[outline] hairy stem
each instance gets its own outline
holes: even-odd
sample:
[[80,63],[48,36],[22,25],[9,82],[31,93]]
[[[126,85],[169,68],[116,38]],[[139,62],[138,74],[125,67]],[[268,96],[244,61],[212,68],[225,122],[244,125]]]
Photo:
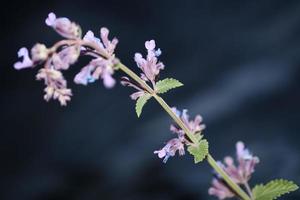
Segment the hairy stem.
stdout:
[[[150,87],[138,76],[131,70],[123,64],[119,62],[116,66],[116,67],[121,70],[134,80],[144,87],[147,92],[152,95],[163,108],[180,127],[185,132],[187,136],[194,144],[198,144],[199,143],[195,136],[193,135],[183,122],[172,110],[169,106],[161,97],[156,94],[154,90]],[[208,162],[211,166],[224,180],[243,200],[251,200],[249,196],[227,175],[225,171],[221,168],[210,154],[208,154],[207,158]]]

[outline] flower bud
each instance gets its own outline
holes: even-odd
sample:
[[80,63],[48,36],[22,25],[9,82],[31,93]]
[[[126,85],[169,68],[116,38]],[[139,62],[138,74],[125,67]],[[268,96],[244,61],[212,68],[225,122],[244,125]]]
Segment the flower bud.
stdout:
[[31,50],[32,59],[34,62],[39,61],[45,61],[48,57],[48,50],[44,44],[37,43]]

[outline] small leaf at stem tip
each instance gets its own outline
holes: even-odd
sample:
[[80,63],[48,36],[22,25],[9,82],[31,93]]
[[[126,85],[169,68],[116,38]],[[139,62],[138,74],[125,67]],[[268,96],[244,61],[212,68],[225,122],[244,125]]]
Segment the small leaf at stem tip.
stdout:
[[159,94],[164,93],[170,90],[171,89],[183,86],[183,84],[179,81],[175,79],[171,78],[168,78],[161,80],[157,82],[155,86],[157,94],[158,92]]
[[147,102],[152,96],[149,94],[144,94],[144,95],[138,98],[136,102],[136,108],[135,106],[136,112],[138,117],[140,117],[140,116],[142,112],[142,110],[144,106]]
[[252,191],[255,200],[272,200],[276,199],[281,196],[290,192],[294,191],[298,189],[298,186],[294,183],[291,181],[286,180],[282,179],[275,179],[277,180],[273,180],[266,184],[265,185],[261,184],[255,186]]
[[208,141],[205,139],[201,140],[200,139],[200,143],[199,141],[198,146],[192,145],[189,146],[188,149],[187,149],[190,154],[194,156],[194,162],[197,163],[198,163],[204,160],[208,154],[208,150],[209,146]]

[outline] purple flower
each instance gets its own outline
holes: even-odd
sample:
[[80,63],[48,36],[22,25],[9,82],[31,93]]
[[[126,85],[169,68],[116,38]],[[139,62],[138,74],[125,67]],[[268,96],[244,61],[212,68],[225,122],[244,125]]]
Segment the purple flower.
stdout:
[[161,70],[164,69],[164,66],[162,62],[158,62],[158,55],[159,57],[161,53],[161,49],[155,50],[156,45],[154,40],[150,40],[145,42],[145,46],[147,50],[147,57],[145,58],[143,58],[142,54],[138,53],[136,53],[134,59],[138,66],[143,72],[141,75],[141,78],[146,81],[150,81],[153,85],[154,87],[156,79],[156,78]]
[[31,50],[31,59],[28,50],[24,47],[19,50],[18,56],[24,59],[14,64],[14,68],[19,70],[24,68],[33,67],[38,64],[44,64],[44,67],[40,69],[36,76],[37,80],[43,80],[46,86],[44,98],[47,102],[51,99],[57,99],[64,106],[71,98],[72,94],[71,90],[67,88],[67,83],[63,76],[61,71],[69,69],[70,65],[74,64],[78,59],[80,55],[88,55],[94,57],[87,66],[83,67],[80,71],[74,78],[74,83],[79,84],[86,85],[99,79],[103,79],[103,83],[106,88],[112,88],[116,82],[112,76],[114,73],[114,67],[119,61],[115,57],[114,53],[118,40],[114,37],[111,41],[109,38],[109,30],[106,28],[101,28],[99,34],[101,38],[97,38],[91,30],[87,32],[83,39],[81,39],[81,30],[79,26],[65,17],[57,18],[54,13],[49,13],[48,17],[45,21],[46,24],[54,29],[58,33],[67,39],[62,40],[56,43],[49,49],[43,44],[37,43]]
[[[98,50],[102,52],[106,57],[111,58],[109,57],[114,57],[114,51],[118,42],[119,41],[115,38],[114,38],[111,40],[109,40],[108,35],[109,35],[109,31],[107,28],[103,27],[100,30],[100,38],[95,37],[94,33],[92,31],[88,31],[85,35],[83,39],[84,41],[89,42],[96,46],[97,46]],[[101,41],[100,39],[101,37]]]
[[37,80],[44,80],[46,87],[44,90],[45,92],[44,98],[47,102],[51,99],[57,99],[63,107],[67,104],[67,101],[70,101],[72,94],[71,90],[67,88],[67,83],[62,74],[60,71],[53,69],[46,68],[41,68],[36,76]]
[[232,157],[228,156],[224,158],[224,162],[225,164],[223,167],[224,169],[228,174],[235,182],[239,184],[243,184],[247,182],[251,177],[251,175],[254,171],[255,166],[259,163],[259,158],[251,154],[248,149],[246,149],[243,142],[237,142],[236,146],[237,156],[238,166],[236,166]]
[[48,52],[48,50],[44,44],[37,43],[36,46],[35,44],[31,50],[31,53],[33,62],[45,61],[48,57],[49,50]]
[[86,65],[88,66],[83,67],[79,73],[75,76],[74,81],[77,84],[88,85],[86,84],[91,83],[95,81],[95,80],[92,75],[92,71],[93,71],[95,67],[91,65]]
[[33,67],[33,62],[30,58],[29,56],[28,49],[24,47],[22,47],[18,52],[18,56],[19,58],[23,57],[23,61],[21,63],[20,61],[15,63],[14,66],[14,68],[18,70],[26,68]]
[[69,66],[73,64],[77,61],[80,54],[80,47],[78,46],[70,46],[63,48],[60,52],[52,54],[54,55],[52,57],[52,62],[55,69],[60,70],[66,70],[70,67]]
[[[205,129],[205,125],[203,124],[201,124],[203,120],[203,118],[199,115],[195,115],[197,116],[193,119],[195,120],[189,120],[189,116],[187,113],[188,110],[185,109],[181,112],[174,107],[172,109],[175,114],[179,117],[181,118],[181,119],[189,130],[190,130],[191,133],[195,134],[200,132],[204,130]],[[171,124],[173,125],[170,126],[170,130],[175,133],[180,134],[184,134],[184,132],[181,128],[176,125]]]
[[237,158],[239,164],[238,168],[242,178],[244,181],[248,181],[251,177],[251,176],[254,171],[255,166],[259,163],[259,158],[255,156],[252,155],[249,150],[245,148],[245,146],[243,142],[239,142],[236,144]]
[[[241,185],[243,184],[247,184],[247,183],[251,177],[251,176],[254,171],[255,166],[259,163],[259,158],[251,154],[247,148],[246,150],[244,143],[242,142],[237,142],[236,146],[236,150],[237,158],[238,165],[236,166],[232,157],[228,156],[224,158],[224,164],[220,162],[218,162],[219,166],[227,173],[234,182]],[[217,179],[214,179],[213,184],[213,185],[209,190],[209,194],[217,196],[220,199],[228,198],[231,197],[228,192],[230,190],[227,186],[222,183],[223,181],[221,177],[217,175]]]
[[112,61],[101,58],[97,58],[95,59],[94,59],[85,67],[75,76],[74,81],[76,84],[80,84],[87,85],[87,84],[99,79],[99,78],[103,79],[104,86],[107,88],[111,88],[115,85],[115,81],[116,82],[112,76],[114,72],[112,64]]
[[111,41],[108,39],[109,31],[107,28],[103,27],[100,30],[100,34],[102,42],[105,47],[106,52],[110,55],[113,55],[115,49],[118,42],[119,41],[115,38],[114,37]]
[[89,30],[88,32],[87,30],[87,32],[83,38],[84,41],[93,43],[94,44],[100,48],[104,48],[104,47],[100,39],[96,37],[95,36],[93,32]]
[[[170,129],[172,132],[177,134],[177,138],[174,138],[169,141],[163,148],[159,150],[154,152],[156,155],[157,153],[159,158],[164,158],[163,162],[167,162],[167,161],[170,156],[174,156],[177,150],[179,151],[179,155],[184,155],[184,146],[187,145],[191,145],[191,142],[184,136],[186,135],[184,131],[180,128],[174,125],[170,125]],[[189,120],[189,117],[187,113],[187,110],[185,109],[181,112],[174,107],[172,109],[176,114],[177,116],[181,118],[181,119],[193,134],[200,134],[201,132],[205,127],[201,122],[202,122],[202,117],[199,116],[201,115],[197,115],[194,120]]]
[[45,21],[46,24],[51,27],[58,33],[62,36],[66,38],[72,39],[76,39],[81,37],[81,30],[79,26],[73,22],[72,22],[67,18],[63,17],[59,18],[56,18],[56,15],[52,12],[48,14],[48,17]]
[[212,182],[212,187],[210,187],[208,191],[209,195],[212,195],[218,197],[218,199],[222,200],[227,198],[231,198],[235,196],[231,191],[224,183],[224,182],[219,179],[215,179],[215,177]]
[[184,145],[183,141],[181,139],[177,138],[172,138],[174,139],[169,140],[165,146],[161,149],[153,152],[155,153],[153,154],[158,154],[159,159],[160,158],[164,158],[163,161],[165,163],[166,163],[169,157],[174,156],[178,150],[180,156],[185,154]]

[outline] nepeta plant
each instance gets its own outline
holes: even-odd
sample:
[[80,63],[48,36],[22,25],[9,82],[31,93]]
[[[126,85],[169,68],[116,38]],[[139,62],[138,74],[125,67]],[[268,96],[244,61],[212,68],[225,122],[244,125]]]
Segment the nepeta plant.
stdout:
[[209,152],[209,145],[202,132],[205,128],[200,115],[191,120],[186,110],[180,111],[175,108],[171,108],[160,96],[172,89],[183,86],[183,84],[177,80],[172,78],[167,78],[162,80],[158,80],[159,72],[164,69],[164,64],[157,59],[161,53],[161,49],[156,49],[156,45],[154,40],[146,41],[145,46],[148,55],[144,56],[140,53],[135,54],[134,59],[138,67],[142,72],[139,76],[132,71],[127,67],[115,56],[114,51],[118,42],[116,38],[110,40],[108,36],[110,31],[106,28],[100,28],[100,38],[96,37],[92,31],[89,31],[82,37],[80,26],[66,18],[57,18],[54,13],[50,13],[45,22],[64,38],[56,43],[51,47],[47,47],[43,44],[38,43],[34,45],[29,56],[29,51],[24,47],[18,51],[18,56],[24,59],[14,64],[14,68],[18,70],[26,68],[34,68],[40,65],[44,65],[39,70],[36,76],[36,80],[42,80],[46,86],[44,90],[45,94],[43,98],[47,101],[54,99],[58,100],[63,107],[71,100],[72,92],[67,86],[67,81],[65,80],[62,72],[67,69],[78,60],[80,56],[91,56],[91,61],[78,72],[74,79],[74,83],[85,85],[89,84],[101,79],[106,88],[112,88],[116,82],[112,75],[119,70],[127,75],[121,78],[121,84],[132,88],[136,91],[130,95],[131,99],[137,102],[135,108],[138,117],[141,115],[143,107],[149,99],[155,99],[171,117],[175,123],[171,125],[170,130],[175,134],[175,138],[168,141],[165,146],[153,152],[166,163],[169,158],[175,155],[177,151],[180,156],[184,155],[186,149],[194,158],[194,162],[198,163],[206,159],[215,172],[212,184],[208,191],[210,195],[214,195],[220,199],[224,199],[234,197],[245,200],[271,200],[276,199],[282,195],[298,189],[297,185],[290,181],[279,179],[271,181],[264,185],[262,184],[257,185],[251,189],[248,183],[254,171],[255,165],[259,163],[258,157],[252,155],[249,150],[245,148],[244,143],[240,142],[236,144],[236,163],[232,157],[225,157],[224,162],[216,162]]

